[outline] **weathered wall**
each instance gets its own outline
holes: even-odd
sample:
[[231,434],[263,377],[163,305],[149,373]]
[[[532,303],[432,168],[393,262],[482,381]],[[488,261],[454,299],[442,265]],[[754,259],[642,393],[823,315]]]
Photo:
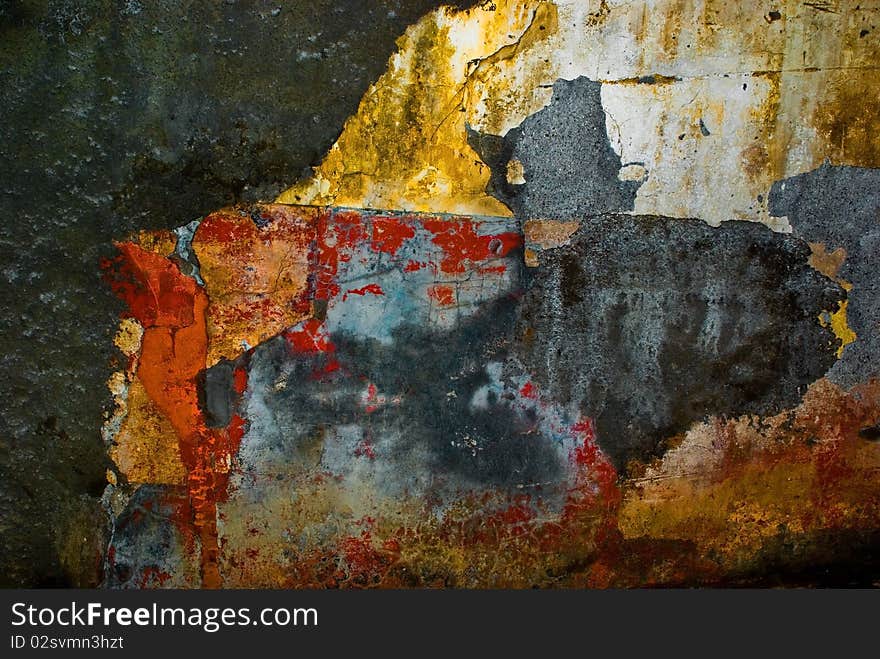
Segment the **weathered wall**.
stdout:
[[278,200],[359,206],[477,213],[504,211],[483,193],[489,174],[466,141],[464,128],[491,135],[504,135],[551,102],[556,81],[585,77],[601,85],[602,115],[587,117],[593,126],[605,131],[616,154],[631,167],[623,175],[628,181],[641,181],[633,210],[638,213],[700,218],[714,225],[728,219],[758,220],[781,230],[788,225],[768,212],[767,191],[775,181],[812,170],[829,157],[836,165],[878,166],[876,65],[879,45],[874,32],[878,6],[870,2],[840,0],[819,3],[779,2],[772,7],[746,2],[660,0],[641,2],[592,1],[522,2],[500,0],[465,12],[438,10],[410,28],[387,72],[369,92],[314,177],[286,191]]
[[[3,278],[0,335],[3,380],[0,437],[2,444],[0,581],[10,584],[93,584],[99,577],[103,516],[96,502],[105,485],[106,458],[99,431],[109,402],[106,390],[120,305],[101,281],[98,261],[113,254],[112,242],[140,230],[168,229],[183,225],[224,204],[272,197],[321,159],[366,89],[382,72],[401,32],[437,3],[393,0],[344,4],[323,1],[271,2],[262,0],[223,2],[68,0],[11,0],[0,3],[0,194]],[[76,555],[88,536],[83,556]]]
[[[388,61],[378,47],[353,54],[359,31],[333,38],[322,52],[327,69],[300,46],[252,56],[253,40],[281,18],[287,31],[336,16],[341,5],[326,7],[324,18],[232,6],[209,14],[219,25],[244,25],[219,52],[193,58],[186,78],[175,72],[140,100],[130,139],[149,148],[97,203],[114,207],[97,240],[75,222],[65,229],[85,244],[90,274],[102,254],[108,286],[125,302],[103,435],[111,460],[104,499],[113,536],[101,569],[109,586],[488,586],[874,583],[880,515],[876,257],[878,250],[878,9],[868,1],[781,2],[757,9],[752,2],[494,0],[468,9],[441,7],[416,21],[417,7],[382,14],[388,29],[412,21]],[[26,418],[19,410],[9,465],[27,455]],[[275,203],[228,208],[189,224],[217,202],[264,200],[280,192]],[[227,90],[199,67],[231,58],[242,65],[223,69]],[[251,104],[248,90],[265,82],[272,101]],[[82,506],[96,527],[102,518],[94,499],[82,496]],[[174,197],[137,196],[157,180]],[[32,503],[56,512],[68,492]],[[97,491],[105,462],[91,460],[91,482]],[[374,55],[383,61],[359,72],[349,64]],[[190,184],[214,171],[190,205]],[[125,235],[114,257],[100,241]],[[183,132],[170,122],[192,103]],[[66,446],[65,429],[55,421],[52,441]],[[111,143],[136,154],[115,127]],[[57,401],[27,411],[39,420]],[[43,537],[69,538],[49,523]],[[77,30],[84,19],[74,12],[66,29]],[[108,325],[76,324],[76,334]],[[203,90],[218,90],[208,111]],[[78,416],[83,438],[95,428]],[[118,93],[94,106],[114,108]],[[9,408],[24,409],[21,392]]]

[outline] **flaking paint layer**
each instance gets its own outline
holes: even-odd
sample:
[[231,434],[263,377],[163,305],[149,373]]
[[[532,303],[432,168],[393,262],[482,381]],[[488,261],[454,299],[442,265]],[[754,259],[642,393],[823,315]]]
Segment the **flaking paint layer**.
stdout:
[[792,0],[779,3],[780,20],[767,21],[765,9],[747,1],[682,3],[672,0],[644,3],[594,1],[520,2],[501,0],[463,11],[437,10],[412,27],[402,39],[385,75],[372,87],[331,151],[312,176],[279,196],[279,202],[505,215],[505,209],[486,195],[487,171],[468,144],[467,129],[501,137],[549,103],[554,82],[586,77],[600,84],[608,139],[624,163],[640,163],[646,176],[635,200],[634,213],[701,218],[713,225],[729,219],[757,220],[783,232],[789,227],[769,212],[765,195],[774,181],[814,169],[828,156],[837,164],[876,167],[878,131],[871,129],[877,98],[877,39],[862,33],[879,10],[873,3],[848,0],[836,3],[834,12]]

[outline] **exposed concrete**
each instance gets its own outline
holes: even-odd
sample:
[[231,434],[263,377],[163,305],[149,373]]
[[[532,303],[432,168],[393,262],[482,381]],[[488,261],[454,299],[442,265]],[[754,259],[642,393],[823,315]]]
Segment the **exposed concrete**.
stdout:
[[[558,80],[553,87],[553,98],[547,106],[529,117],[518,127],[510,130],[502,137],[470,131],[469,142],[491,168],[490,193],[506,204],[519,219],[550,218],[557,220],[578,219],[588,216],[633,210],[640,180],[620,180],[621,160],[609,141],[601,98],[601,84],[582,77],[570,81]],[[520,163],[522,183],[510,183],[508,174],[510,162]]]
[[559,405],[572,404],[596,419],[600,444],[620,468],[633,458],[645,460],[664,451],[663,441],[709,415],[735,416],[745,413],[775,413],[797,402],[809,384],[823,375],[834,362],[837,343],[831,330],[820,326],[818,315],[824,310],[835,309],[846,293],[834,282],[807,265],[810,252],[806,242],[776,233],[757,223],[729,222],[715,229],[697,220],[618,215],[608,215],[584,220],[578,232],[563,246],[538,252],[539,266],[528,270],[529,284],[519,315],[516,351],[528,369]]
[[880,169],[833,166],[826,162],[820,169],[775,183],[770,193],[770,209],[773,214],[787,217],[797,235],[812,243],[822,243],[825,252],[830,253],[842,248],[845,254],[836,276],[846,284],[851,284],[846,311],[848,325],[856,335],[855,341],[843,348],[842,357],[829,371],[828,377],[846,388],[880,376],[880,286],[877,275],[880,253]]

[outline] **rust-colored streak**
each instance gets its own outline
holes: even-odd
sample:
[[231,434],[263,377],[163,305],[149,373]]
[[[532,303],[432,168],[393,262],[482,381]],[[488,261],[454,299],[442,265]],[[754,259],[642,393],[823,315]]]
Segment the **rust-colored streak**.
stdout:
[[620,530],[628,538],[675,539],[693,542],[704,555],[711,556],[723,570],[734,570],[749,566],[783,538],[804,542],[827,531],[842,532],[874,528],[880,504],[874,485],[880,462],[880,446],[865,439],[864,429],[875,427],[880,419],[880,386],[876,381],[845,392],[823,379],[811,386],[802,404],[777,416],[761,418],[719,419],[695,426],[680,444],[641,477],[629,480],[620,515]]
[[880,114],[877,110],[880,99],[877,89],[877,77],[875,71],[852,71],[845,78],[830,81],[826,102],[817,105],[812,120],[818,134],[825,148],[824,156],[829,156],[835,164],[845,164],[866,167],[880,167]]
[[177,436],[181,460],[185,467],[193,524],[201,544],[203,586],[207,588],[221,587],[222,583],[218,567],[219,552],[216,523],[216,502],[226,489],[229,459],[236,450],[242,434],[240,420],[233,420],[228,429],[212,430],[207,428],[198,405],[196,376],[205,367],[208,343],[206,317],[208,297],[194,280],[183,275],[170,260],[131,243],[118,243],[119,257],[105,265],[106,277],[113,290],[128,306],[128,315],[135,318],[144,328],[137,378],[159,411],[168,419]]

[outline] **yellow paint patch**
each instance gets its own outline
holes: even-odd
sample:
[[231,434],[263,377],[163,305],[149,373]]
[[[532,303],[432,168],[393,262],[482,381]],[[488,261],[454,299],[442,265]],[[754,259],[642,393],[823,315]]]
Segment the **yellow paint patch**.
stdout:
[[174,252],[177,242],[177,238],[173,232],[166,230],[141,230],[134,239],[139,246],[148,251],[159,254],[163,256],[169,256]]
[[123,371],[113,371],[107,381],[107,386],[113,398],[116,409],[114,416],[126,414],[127,378],[127,374]]
[[140,351],[144,330],[138,321],[132,318],[126,318],[121,321],[113,342],[121,352],[127,356],[132,356],[136,354]]
[[838,311],[831,315],[831,327],[836,336],[840,339],[841,343],[837,353],[838,358],[842,356],[845,347],[850,344],[856,341],[857,337],[856,333],[848,326],[847,317],[847,312],[848,300],[840,301]]
[[[460,13],[448,8],[438,9],[410,28],[398,42],[399,50],[391,59],[387,71],[362,99],[357,113],[347,121],[342,134],[310,180],[294,186],[280,195],[277,202],[502,216],[512,215],[505,205],[484,192],[491,173],[467,142],[467,109],[475,104],[475,83],[488,78],[491,67],[501,60],[519,56],[556,31],[556,6],[550,2],[501,0]],[[499,92],[490,96],[501,104],[505,95]]]
[[[687,3],[675,0],[640,3],[605,0],[495,0],[467,10],[441,8],[422,19],[403,35],[384,75],[371,87],[315,175],[279,195],[278,202],[508,216],[508,208],[485,192],[490,171],[468,144],[467,128],[500,137],[551,102],[553,82],[583,76],[601,83],[608,138],[623,163],[640,163],[644,171],[623,171],[624,180],[641,180],[634,213],[701,218],[714,225],[732,219],[759,221],[780,232],[792,230],[784,219],[770,216],[766,194],[775,181],[817,168],[828,156],[836,163],[875,167],[880,156],[875,108],[880,81],[878,40],[859,33],[876,8],[858,0],[839,0],[839,12],[820,12],[795,0],[782,0],[777,7],[783,19],[771,21],[748,0]],[[509,173],[512,184],[522,180],[515,169]]]
[[[838,248],[828,253],[824,243],[809,243],[811,250],[811,254],[808,262],[811,267],[838,283],[847,291],[852,290],[852,284],[838,276],[839,271],[846,258],[846,251],[842,248]],[[833,313],[826,311],[821,312],[818,317],[822,327],[830,327],[841,343],[837,351],[837,358],[841,357],[846,346],[856,341],[858,335],[848,326],[847,313],[848,300],[838,301],[838,310]]]
[[136,377],[128,386],[127,405],[127,414],[110,450],[110,457],[130,483],[184,484],[185,480],[185,470],[180,457],[177,435],[169,422],[150,399],[142,385]]
[[847,320],[847,310],[848,300],[838,302],[838,311],[831,313],[824,311],[819,314],[819,322],[824,327],[830,327],[835,335],[842,342],[837,351],[837,358],[841,357],[846,346],[856,341],[857,337],[856,333],[849,327]]
[[521,161],[513,159],[506,164],[506,179],[509,184],[514,185],[520,185],[525,183],[524,167]]

